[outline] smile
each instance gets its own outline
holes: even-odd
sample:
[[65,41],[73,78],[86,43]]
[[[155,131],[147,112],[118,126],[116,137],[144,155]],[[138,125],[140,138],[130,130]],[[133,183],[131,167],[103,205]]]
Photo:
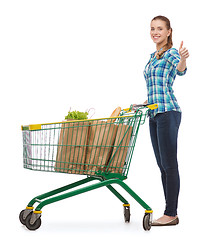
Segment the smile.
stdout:
[[160,37],[158,36],[153,36],[153,39],[158,39]]

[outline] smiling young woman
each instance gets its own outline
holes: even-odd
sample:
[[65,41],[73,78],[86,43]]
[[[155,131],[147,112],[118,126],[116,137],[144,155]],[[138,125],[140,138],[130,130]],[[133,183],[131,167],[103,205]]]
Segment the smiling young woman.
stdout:
[[[156,58],[159,59],[163,56],[163,53],[169,49],[172,48],[173,44],[172,37],[172,30],[169,19],[163,16],[157,16],[152,19],[151,24],[151,29],[150,34],[153,41],[156,45],[157,50],[155,54]],[[186,58],[190,57],[189,56],[189,53],[187,49],[183,47],[183,41],[182,41],[179,49],[179,53],[181,58],[179,63],[178,64],[177,69],[181,72],[185,71],[186,65]]]
[[180,180],[178,168],[177,153],[177,144],[178,132],[181,120],[181,110],[175,96],[174,97],[173,85],[176,75],[182,76],[187,72],[186,60],[189,56],[189,53],[187,49],[183,47],[183,40],[181,43],[179,51],[173,47],[172,34],[172,30],[169,19],[163,16],[158,16],[152,19],[151,24],[150,34],[153,41],[156,45],[156,52],[152,53],[144,71],[144,76],[146,81],[148,100],[144,103],[153,104],[157,104],[158,108],[150,111],[150,116],[149,123],[151,140],[155,155],[156,160],[161,173],[161,176],[166,203],[166,207],[163,216],[152,223],[152,226],[160,226],[175,225],[179,223],[177,213],[178,199],[180,184]]

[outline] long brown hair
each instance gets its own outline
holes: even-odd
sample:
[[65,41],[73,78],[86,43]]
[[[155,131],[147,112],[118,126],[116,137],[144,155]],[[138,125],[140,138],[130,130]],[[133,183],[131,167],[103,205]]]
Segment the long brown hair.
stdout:
[[166,24],[167,30],[170,30],[171,28],[171,32],[169,37],[168,35],[167,44],[164,45],[161,51],[158,52],[156,57],[158,58],[156,59],[160,59],[163,56],[164,52],[171,48],[172,48],[173,44],[172,37],[172,31],[173,31],[170,24],[170,20],[167,17],[159,15],[159,16],[154,17],[152,20],[152,21],[155,20],[161,20],[165,22]]

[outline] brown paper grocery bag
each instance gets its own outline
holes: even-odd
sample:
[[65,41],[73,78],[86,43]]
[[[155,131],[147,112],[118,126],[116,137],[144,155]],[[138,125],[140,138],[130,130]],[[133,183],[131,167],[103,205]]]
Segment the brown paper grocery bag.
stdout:
[[[74,122],[62,123],[59,140],[57,154],[55,169],[56,171],[61,172],[80,174],[84,174],[84,164],[86,156],[86,151],[88,135],[88,125],[86,122],[82,122],[76,121],[78,122]],[[70,121],[72,120],[67,120]]]
[[89,128],[88,144],[85,164],[86,174],[93,175],[95,175],[95,172],[101,170],[103,172],[109,159],[111,155],[112,150],[115,139],[118,126],[112,123],[110,123],[103,121],[99,120],[92,122],[92,123]]
[[112,154],[110,158],[110,161],[108,165],[109,166],[107,170],[108,171],[115,173],[122,173],[126,158],[128,150],[132,132],[132,127],[128,126],[129,125],[120,124],[118,127],[113,150]]

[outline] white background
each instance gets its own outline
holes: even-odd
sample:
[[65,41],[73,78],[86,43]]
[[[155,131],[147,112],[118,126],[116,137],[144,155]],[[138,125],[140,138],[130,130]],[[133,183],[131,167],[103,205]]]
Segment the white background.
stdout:
[[[44,239],[48,237],[55,239],[66,237],[81,239],[85,237],[89,239],[107,238],[140,239],[172,238],[179,239],[189,236],[203,237],[207,234],[213,234],[214,206],[214,171],[215,167],[214,160],[214,57],[214,8],[213,1],[188,1],[156,0],[152,1],[134,0],[36,0],[0,0],[0,76],[1,86],[0,90],[1,132],[0,145],[1,151],[0,198],[1,214],[0,223],[1,235],[8,239],[12,236],[22,239]],[[178,155],[181,179],[181,187],[178,212],[180,220],[179,226],[166,228],[152,228],[150,232],[145,232],[142,228],[142,218],[145,210],[123,191],[122,192],[131,204],[131,221],[128,225],[124,223],[121,203],[105,188],[97,190],[47,206],[43,210],[41,228],[34,232],[28,231],[18,220],[19,213],[33,197],[42,193],[80,179],[80,176],[29,171],[22,168],[22,144],[21,125],[59,121],[63,120],[69,109],[82,111],[93,106],[96,110],[96,117],[108,117],[117,106],[128,107],[133,103],[142,103],[146,98],[146,88],[143,75],[144,67],[155,47],[149,35],[151,18],[160,14],[168,17],[172,23],[174,47],[178,49],[182,40],[191,54],[187,62],[188,70],[185,76],[176,78],[174,87],[176,96],[183,111],[182,121],[179,136],[179,151]],[[154,210],[154,217],[158,218],[163,214],[164,202],[159,170],[156,165],[150,141],[147,119],[146,125],[141,126],[129,174],[126,183],[144,199]]]

